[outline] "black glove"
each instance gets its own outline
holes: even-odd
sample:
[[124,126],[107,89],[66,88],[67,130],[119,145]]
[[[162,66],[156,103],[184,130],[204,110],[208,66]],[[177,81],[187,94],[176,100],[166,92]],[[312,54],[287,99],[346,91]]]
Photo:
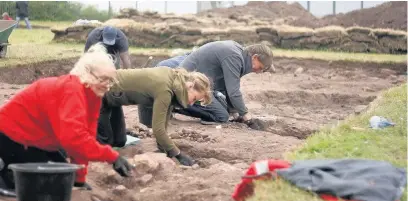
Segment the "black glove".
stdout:
[[246,125],[252,129],[256,130],[260,130],[265,131],[267,127],[265,124],[265,122],[259,119],[255,118],[248,120],[244,122]]
[[91,191],[92,189],[92,187],[88,184],[85,182],[84,183],[80,182],[75,182],[74,185],[74,187],[80,187],[86,189],[84,190],[88,190]]
[[242,116],[239,116],[229,121],[232,122],[245,123],[245,121],[244,121]]
[[133,169],[133,167],[129,164],[127,160],[121,156],[119,156],[117,160],[114,162],[113,167],[114,170],[123,177],[129,177],[131,174],[131,169]]
[[191,157],[185,154],[181,153],[180,154],[175,156],[175,157],[182,165],[186,166],[190,166],[194,165],[195,162],[194,161]]

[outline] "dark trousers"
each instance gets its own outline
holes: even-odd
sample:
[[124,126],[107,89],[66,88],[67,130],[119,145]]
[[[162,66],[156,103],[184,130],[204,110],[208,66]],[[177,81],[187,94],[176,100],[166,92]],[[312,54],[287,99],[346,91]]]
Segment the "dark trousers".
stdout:
[[0,133],[0,157],[4,163],[4,168],[0,172],[0,176],[4,183],[6,188],[11,189],[15,188],[12,170],[8,169],[8,164],[19,163],[42,162],[54,161],[52,162],[67,162],[65,154],[63,151],[50,152],[46,151],[36,148],[32,147],[28,147],[27,149],[22,145],[12,140],[2,133]]
[[[188,116],[199,118],[204,121],[215,122],[226,122],[229,120],[229,116],[228,107],[226,101],[219,98],[216,98],[213,93],[212,98],[212,103],[206,106],[202,106],[198,104],[195,104],[184,109],[174,109],[173,112],[174,112]],[[147,106],[143,105],[138,105],[139,118],[140,122],[150,128],[152,124],[152,107]]]
[[100,115],[98,120],[97,139],[101,144],[107,144],[113,147],[121,147],[125,146],[127,138],[126,137],[126,130],[125,117],[123,111],[122,106],[113,106],[109,104],[105,95],[102,101],[102,105],[100,111]]
[[226,100],[219,97],[216,97],[213,93],[212,97],[212,101],[209,105],[203,106],[202,106],[198,104],[194,104],[184,109],[176,109],[173,111],[187,116],[189,116],[199,118],[204,121],[213,122],[218,122],[223,123],[228,122],[229,119],[229,115],[228,108]]
[[152,123],[153,111],[153,107],[151,106],[142,105],[138,105],[138,110],[139,122],[143,124],[149,128],[152,128]]

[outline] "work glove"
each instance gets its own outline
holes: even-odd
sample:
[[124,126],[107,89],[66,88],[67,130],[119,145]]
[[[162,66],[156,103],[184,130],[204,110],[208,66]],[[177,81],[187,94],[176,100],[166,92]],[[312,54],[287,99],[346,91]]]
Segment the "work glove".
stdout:
[[246,121],[243,120],[242,116],[240,116],[232,120],[232,122],[244,123],[245,124],[252,129],[257,130],[262,130],[262,131],[266,130],[267,126],[266,126],[264,121],[261,120],[256,118],[252,118]]
[[232,120],[229,121],[232,122],[244,123],[244,121],[242,117],[243,116],[234,116]]
[[114,162],[113,167],[114,170],[123,177],[129,177],[131,175],[131,171],[133,168],[133,166],[129,164],[127,160],[121,156],[119,156],[117,160]]
[[87,190],[91,191],[92,189],[92,187],[88,184],[85,182],[84,183],[80,182],[75,182],[74,185],[74,187],[78,187],[83,188],[86,190]]
[[180,152],[181,153],[175,156],[175,157],[182,165],[186,166],[190,166],[194,165],[195,162],[194,161],[191,157],[187,155]]
[[265,131],[267,126],[266,126],[264,121],[261,120],[256,118],[253,118],[244,122],[246,125],[252,129],[257,130]]

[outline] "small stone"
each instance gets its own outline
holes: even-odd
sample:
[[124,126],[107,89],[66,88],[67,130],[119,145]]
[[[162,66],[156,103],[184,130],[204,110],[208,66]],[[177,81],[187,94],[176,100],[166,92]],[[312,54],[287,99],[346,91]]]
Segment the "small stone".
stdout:
[[181,139],[182,138],[179,133],[173,133],[169,135],[171,139]]
[[138,154],[140,155],[135,155],[133,158],[133,163],[135,166],[135,171],[140,175],[142,175],[153,172],[157,170],[158,170],[159,164],[158,162],[152,159],[152,158],[145,154]]
[[153,179],[153,175],[151,174],[147,174],[143,176],[139,179],[138,178],[138,182],[140,185],[144,185],[143,186],[147,184]]
[[146,153],[147,156],[158,163],[160,171],[172,171],[177,168],[177,164],[170,158],[165,155],[167,154],[161,153]]
[[136,124],[138,125],[134,126],[135,129],[141,131],[147,131],[150,129],[148,127],[143,124]]
[[304,69],[301,67],[300,67],[296,69],[294,73],[296,75],[303,73]]
[[188,166],[180,165],[180,168],[186,170],[192,169],[192,166]]
[[359,105],[355,107],[354,110],[355,114],[359,114],[363,112],[366,108],[368,106],[363,105]]
[[113,194],[122,195],[126,192],[127,188],[125,186],[121,185],[118,186],[117,185],[113,191],[115,193]]
[[118,184],[120,183],[122,179],[120,175],[113,170],[111,170],[107,172],[107,175],[104,180],[106,182],[104,183],[111,184]]
[[196,170],[200,168],[201,167],[197,164],[194,164],[192,167],[193,170]]
[[364,87],[363,90],[364,91],[369,92],[373,92],[376,91],[368,87]]
[[188,135],[192,134],[194,131],[190,129],[182,129],[182,133]]
[[150,137],[154,136],[153,135],[153,130],[152,129],[148,129],[147,135]]

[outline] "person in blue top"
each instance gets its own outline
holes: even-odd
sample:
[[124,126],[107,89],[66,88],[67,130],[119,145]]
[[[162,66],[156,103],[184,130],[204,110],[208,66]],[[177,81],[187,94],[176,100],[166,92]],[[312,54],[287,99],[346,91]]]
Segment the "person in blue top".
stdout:
[[110,26],[100,27],[96,28],[89,33],[85,46],[84,52],[87,52],[89,48],[93,45],[97,43],[102,43],[107,49],[108,53],[114,56],[115,66],[118,70],[120,67],[120,61],[124,62],[123,63],[123,68],[130,68],[131,66],[130,58],[129,53],[129,45],[128,40],[126,36],[120,29]]

